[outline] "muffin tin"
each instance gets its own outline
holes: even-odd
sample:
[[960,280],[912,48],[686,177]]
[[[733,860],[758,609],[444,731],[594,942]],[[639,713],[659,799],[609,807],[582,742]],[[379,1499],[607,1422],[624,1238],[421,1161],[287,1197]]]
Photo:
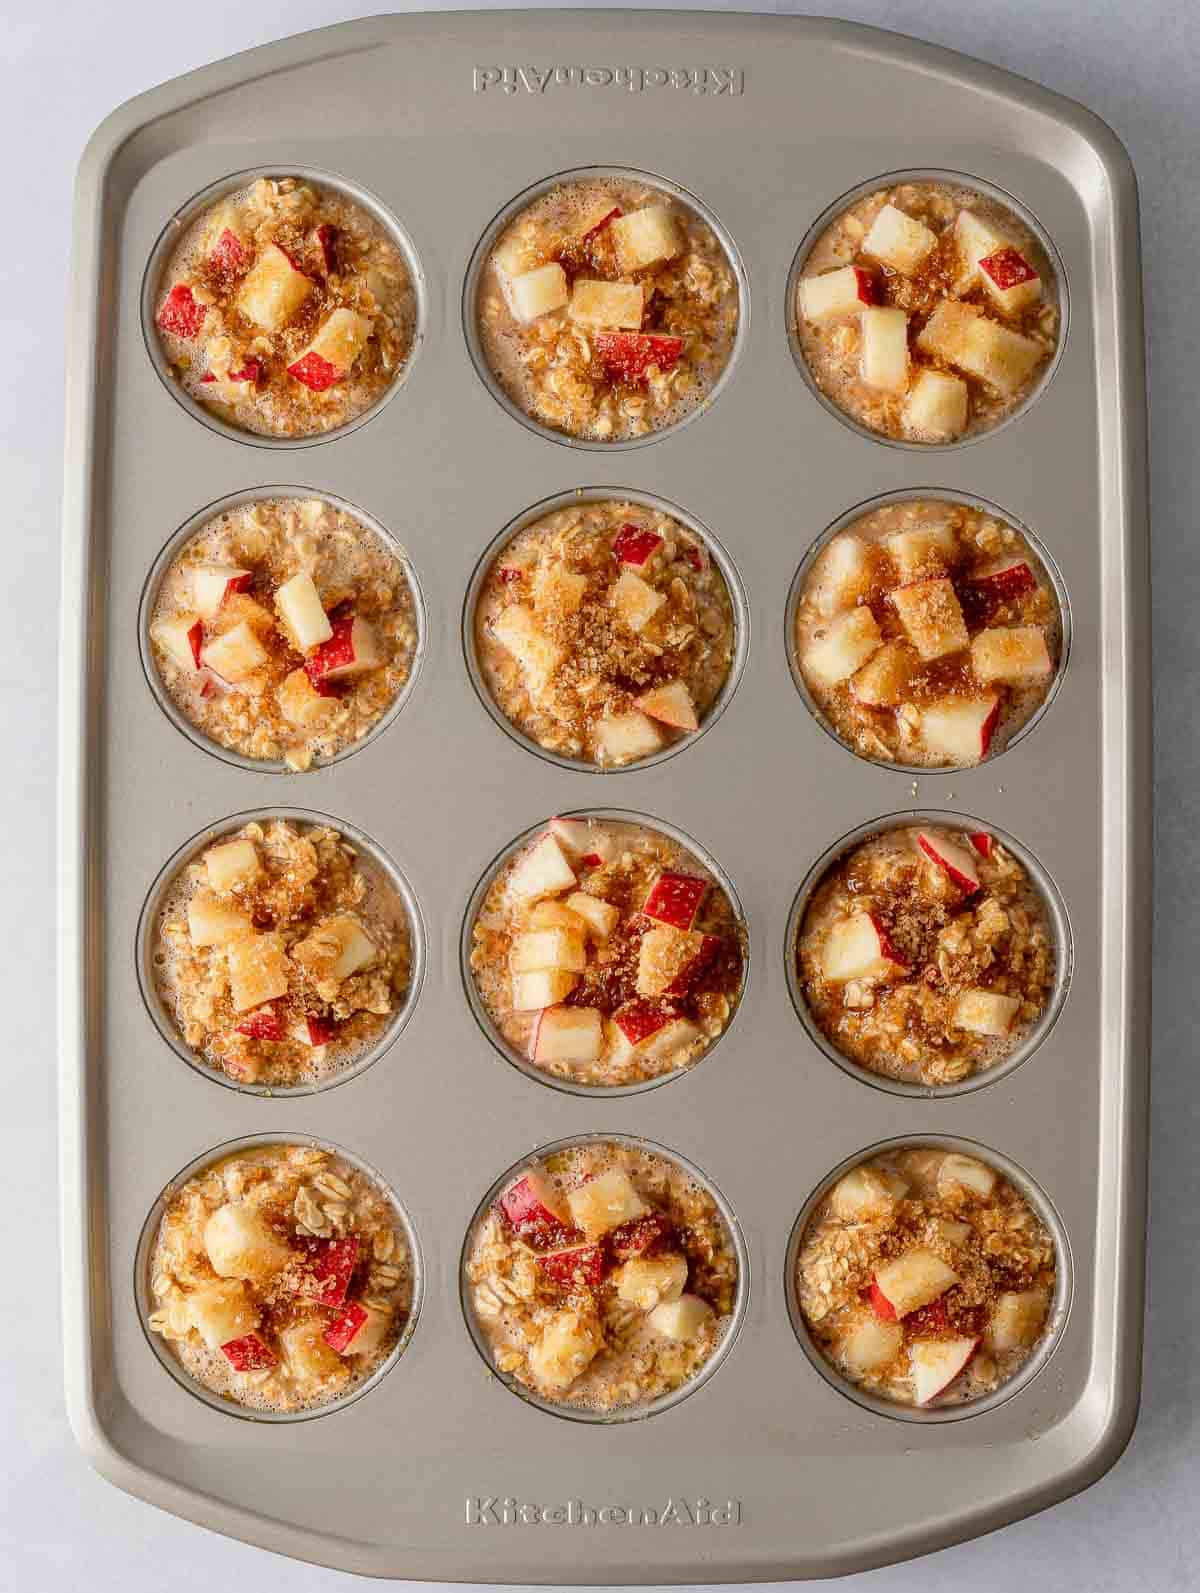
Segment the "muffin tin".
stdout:
[[[1138,1401],[1144,1231],[1150,879],[1145,424],[1135,179],[1115,136],[1081,107],[964,57],[849,24],[796,18],[579,12],[385,17],[289,39],[158,88],[111,116],[85,153],[78,189],[68,392],[62,722],[62,1142],[67,1390],[74,1430],[98,1470],[124,1489],[211,1528],[299,1558],[378,1576],[530,1583],[675,1583],[827,1576],[898,1560],[989,1530],[1076,1492],[1111,1466],[1131,1433]],[[459,969],[464,913],[487,862],[552,812],[634,811],[695,837],[734,886],[750,927],[750,973],[735,1023],[706,1063],[651,1090],[592,1101],[522,1074],[495,1053],[473,1016]],[[604,1133],[644,1137],[705,1170],[736,1220],[746,1260],[739,1334],[703,1385],[643,1420],[580,1425],[515,1397],[482,1366],[460,1307],[459,1261],[473,1212],[504,1170],[553,1141]],[[184,843],[244,810],[317,810],[373,841],[404,875],[426,932],[424,979],[407,1023],[379,1060],[334,1090],[282,1098],[223,1087],[176,1058],[138,997],[137,924],[159,871]],[[376,1387],[284,1435],[275,1423],[233,1419],[165,1374],[141,1326],[138,1236],[167,1182],[230,1141],[283,1135],[325,1141],[376,1168],[408,1213],[422,1265],[421,1315],[402,1356]],[[423,659],[402,711],[352,757],[300,776],[251,772],[179,735],[148,687],[139,649],[139,599],[163,544],[215,499],[284,487],[335,495],[371,515],[404,547],[424,601]],[[1073,622],[1071,656],[1053,700],[1029,732],[980,769],[918,775],[854,759],[816,724],[792,681],[786,594],[810,546],[850,508],[883,494],[936,489],[993,503],[1036,534],[1059,570]],[[1072,942],[1071,979],[1055,1024],[1024,1063],[946,1099],[872,1088],[833,1064],[802,1026],[789,998],[788,918],[808,871],[849,830],[929,810],[974,818],[1016,838],[1053,883]],[[645,766],[602,775],[533,755],[481,706],[462,648],[463,604],[479,559],[501,530],[543,501],[579,488],[663,498],[712,532],[746,592],[738,689],[708,733]],[[493,217],[547,176],[595,164],[642,169],[699,197],[735,245],[746,276],[739,347],[720,392],[690,423],[631,449],[579,449],[520,425],[479,380],[460,318],[470,261]],[[1070,294],[1071,320],[1053,378],[1018,418],[967,446],[898,450],[856,433],[814,399],[789,349],[788,277],[800,243],[831,202],[861,184],[913,168],[957,171],[1016,197],[1055,244]],[[797,1217],[842,1163],[896,1140],[970,1142],[1033,1185],[1070,1262],[1050,1341],[1021,1385],[951,1421],[913,1422],[849,1399],[812,1365],[792,1329],[787,1266]],[[249,168],[328,173],[377,198],[411,239],[421,307],[422,342],[400,389],[344,433],[284,449],[204,423],[164,391],[143,334],[145,272],[161,232],[204,191]]]

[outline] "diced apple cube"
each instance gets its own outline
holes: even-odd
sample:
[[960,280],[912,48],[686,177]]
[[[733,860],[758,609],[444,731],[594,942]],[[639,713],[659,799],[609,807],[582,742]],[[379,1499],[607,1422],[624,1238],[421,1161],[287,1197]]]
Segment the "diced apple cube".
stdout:
[[532,690],[537,691],[544,688],[565,657],[565,649],[547,636],[538,626],[531,611],[520,604],[513,604],[502,610],[492,624],[492,631],[495,638],[519,663]]
[[213,946],[223,946],[251,933],[253,928],[251,919],[247,913],[223,902],[209,891],[196,889],[189,901],[187,911],[189,936],[192,946],[198,949]]
[[1028,563],[1023,560],[1009,558],[985,570],[973,572],[971,576],[972,585],[978,587],[989,601],[999,604],[1008,602],[1036,589],[1038,581]]
[[976,376],[1004,396],[1011,396],[1021,388],[1042,359],[1045,352],[1041,344],[986,317],[977,318],[968,330],[966,343],[956,362],[967,374]]
[[230,892],[240,885],[245,885],[255,881],[262,869],[254,842],[244,836],[210,847],[202,856],[209,884],[216,892]]
[[550,830],[560,845],[572,858],[590,866],[598,866],[609,862],[615,857],[617,849],[612,834],[597,821],[556,816],[550,820]]
[[698,931],[680,929],[670,924],[658,924],[641,936],[638,957],[637,990],[641,996],[656,997],[671,992],[687,971],[704,953],[706,937]]
[[353,678],[381,665],[383,658],[375,629],[368,621],[357,615],[346,614],[331,623],[331,638],[318,644],[309,655],[305,664],[306,671],[314,682],[331,682]]
[[884,392],[900,393],[905,391],[908,381],[907,314],[901,309],[890,307],[865,308],[861,314],[862,339],[861,378],[868,386]]
[[869,271],[851,264],[801,280],[800,286],[800,302],[803,315],[810,321],[816,323],[834,320],[859,311],[863,306],[878,304],[878,290],[874,279]]
[[870,587],[870,560],[866,544],[852,533],[844,532],[834,537],[821,554],[813,572],[812,598],[821,613],[827,616],[854,606]]
[[546,1175],[537,1166],[530,1166],[503,1192],[498,1201],[502,1214],[518,1236],[540,1242],[571,1225],[569,1213],[559,1192]]
[[897,567],[903,581],[910,582],[925,577],[942,575],[955,561],[959,552],[959,543],[952,524],[947,521],[940,523],[936,522],[888,535],[884,540],[884,545]]
[[190,1324],[210,1350],[218,1350],[226,1343],[256,1331],[260,1320],[259,1312],[240,1277],[230,1277],[218,1282],[202,1284],[188,1294],[186,1303]]
[[861,245],[862,252],[906,276],[913,275],[938,242],[933,231],[889,202],[880,210]]
[[960,996],[955,1006],[952,1020],[957,1027],[983,1035],[1000,1037],[1008,1034],[1020,1007],[1019,998],[980,989],[971,989]]
[[277,1358],[271,1348],[255,1333],[250,1333],[221,1344],[220,1349],[236,1372],[250,1372],[273,1368],[277,1363]]
[[227,1203],[215,1209],[205,1224],[202,1243],[210,1264],[219,1277],[241,1279],[258,1284],[268,1281],[292,1260],[292,1251],[259,1211],[249,1206]]
[[274,933],[248,935],[231,943],[226,953],[229,970],[232,1002],[235,1010],[240,1013],[287,994],[288,987],[288,960],[280,936]]
[[847,679],[863,666],[882,645],[883,639],[879,626],[870,608],[864,604],[854,608],[834,619],[827,628],[824,636],[813,642],[803,656],[803,668],[821,684],[831,686]]
[[556,262],[551,262],[512,278],[509,287],[510,304],[517,319],[527,324],[546,314],[562,309],[568,303],[569,289],[566,275],[561,265]]
[[153,638],[183,672],[189,676],[200,673],[203,636],[203,626],[200,617],[194,613],[186,613],[166,620],[156,622],[152,631]]
[[1043,631],[1037,626],[993,627],[980,632],[973,640],[971,646],[972,669],[978,680],[989,684],[998,681],[1017,686],[1030,684],[1046,679],[1052,672],[1053,667]]
[[184,340],[192,340],[198,335],[202,328],[207,315],[207,306],[195,299],[190,284],[183,282],[174,284],[164,299],[155,317],[156,324],[161,331]]
[[515,866],[510,876],[508,889],[518,900],[533,901],[541,897],[556,895],[575,886],[578,881],[557,839],[550,831],[545,831],[537,838]]
[[1016,315],[1040,301],[1042,294],[1042,282],[1036,270],[1015,247],[1005,246],[980,260],[978,266],[979,277],[994,303],[1007,315]]
[[572,572],[549,566],[541,566],[538,571],[534,584],[534,598],[536,607],[553,618],[576,614],[581,606],[587,589],[587,578],[585,574]]
[[677,1342],[691,1342],[714,1317],[712,1307],[699,1296],[685,1293],[677,1300],[661,1303],[649,1313],[648,1322],[654,1331]]
[[530,1058],[537,1063],[589,1063],[598,1061],[603,1051],[603,1015],[595,1008],[551,1006],[541,1011],[535,1025],[530,1047]]
[[1026,1291],[1001,1293],[996,1300],[988,1327],[987,1336],[991,1348],[998,1353],[1004,1353],[1028,1347],[1037,1339],[1047,1316],[1048,1302],[1046,1291],[1038,1288]]
[[856,701],[872,707],[893,707],[902,703],[908,685],[920,667],[920,662],[911,646],[906,642],[899,640],[884,644],[862,668],[853,675],[850,682],[850,691]]
[[674,258],[684,247],[683,233],[667,205],[657,204],[615,217],[610,224],[610,233],[616,247],[619,265],[624,272],[634,272],[659,262]]
[[849,1333],[840,1346],[842,1361],[853,1374],[864,1375],[878,1371],[895,1359],[904,1343],[904,1331],[899,1323],[882,1321],[873,1316],[865,1316]]
[[517,936],[513,944],[511,966],[514,972],[520,973],[544,969],[559,969],[570,972],[582,972],[586,966],[586,954],[582,938],[565,929],[554,928],[531,931]]
[[307,276],[296,268],[285,252],[274,243],[270,243],[264,249],[243,281],[236,299],[236,306],[242,315],[268,332],[278,332],[290,321],[313,290],[314,284]]
[[533,929],[555,929],[572,931],[577,938],[586,938],[588,927],[584,919],[562,902],[549,899],[543,899],[535,904],[528,912],[528,924]]
[[976,699],[945,698],[922,710],[920,726],[921,741],[926,750],[957,764],[966,766],[980,761],[986,754],[999,717],[1000,699],[995,693]]
[[596,941],[602,944],[608,940],[620,919],[620,909],[603,899],[585,892],[576,892],[566,898],[566,906],[587,924],[587,933]]
[[573,1220],[589,1240],[597,1240],[612,1229],[645,1215],[650,1209],[638,1193],[628,1174],[621,1168],[612,1168],[597,1175],[568,1193],[567,1203]]
[[194,566],[189,576],[193,603],[201,619],[214,619],[227,598],[236,593],[247,591],[252,582],[252,572],[228,564],[205,563]]
[[588,327],[610,329],[639,330],[642,321],[644,305],[643,287],[639,284],[628,284],[578,278],[573,287],[568,313],[573,321]]
[[947,298],[939,304],[917,337],[916,345],[919,350],[961,368],[973,327],[980,318],[980,312],[977,307]]
[[610,601],[625,624],[636,633],[640,633],[664,604],[666,598],[630,569],[624,569],[610,590]]
[[[347,1307],[347,1314],[353,1313],[354,1331],[346,1338],[345,1328],[339,1336],[344,1341],[340,1346],[329,1337],[338,1323],[333,1324],[327,1332],[326,1341],[343,1355],[366,1356],[373,1354],[385,1343],[392,1326],[392,1312],[356,1302]],[[359,1312],[365,1313],[365,1319],[359,1320]]]
[[545,1389],[557,1392],[566,1391],[587,1368],[603,1346],[604,1338],[602,1327],[594,1310],[576,1306],[560,1312],[544,1328],[541,1339],[529,1352],[529,1366],[537,1382]]
[[997,1176],[994,1170],[979,1159],[959,1153],[950,1153],[943,1159],[938,1169],[937,1182],[938,1195],[945,1197],[959,1189],[965,1189],[985,1199],[992,1193],[997,1181]]
[[858,1166],[843,1176],[831,1192],[830,1201],[833,1212],[842,1221],[855,1223],[888,1216],[893,1210],[898,1197],[877,1169],[867,1166]]
[[946,576],[910,583],[893,590],[891,600],[910,640],[923,660],[930,661],[967,648],[970,641],[959,601],[952,582]]
[[836,921],[830,928],[820,958],[821,973],[829,983],[843,983],[853,979],[887,979],[897,977],[908,971],[898,955],[881,923],[870,912],[860,911]]
[[570,994],[578,979],[576,974],[562,970],[544,969],[514,974],[512,1002],[514,1011],[536,1011],[561,1003]]
[[929,1249],[916,1248],[906,1252],[895,1260],[884,1264],[875,1271],[874,1284],[899,1318],[934,1301],[959,1281],[958,1274]]
[[917,1406],[925,1406],[959,1376],[976,1350],[979,1340],[975,1338],[958,1338],[949,1340],[935,1339],[918,1340],[910,1345],[909,1352],[915,1399]]
[[288,370],[296,375],[296,365],[304,365],[306,360],[318,361],[333,368],[339,379],[349,373],[371,335],[373,324],[371,318],[345,307],[340,307],[333,310],[321,327],[305,352]]
[[611,547],[612,555],[619,563],[639,568],[643,567],[654,553],[662,544],[664,539],[657,533],[647,528],[626,522],[614,537]]
[[688,1263],[681,1254],[668,1253],[652,1257],[633,1257],[622,1265],[615,1277],[618,1296],[623,1302],[636,1306],[640,1311],[649,1312],[661,1303],[679,1299],[684,1292],[688,1276]]
[[230,274],[244,269],[250,262],[252,247],[245,228],[234,205],[219,206],[207,229],[208,242],[207,259],[209,264],[220,272]]
[[975,281],[980,261],[1004,247],[1009,241],[992,226],[970,210],[961,210],[955,222],[955,240],[964,265],[967,283]]
[[690,930],[712,883],[705,877],[672,870],[663,870],[656,877],[647,894],[642,909],[644,915],[681,930]]
[[299,729],[313,730],[338,713],[338,700],[334,694],[323,694],[316,689],[305,670],[301,668],[289,672],[281,684],[278,693],[279,708],[285,719]]
[[701,1031],[695,1024],[685,1018],[674,1018],[643,1043],[640,1048],[640,1054],[653,1062],[676,1060],[701,1037]]
[[960,1222],[941,1217],[935,1217],[928,1222],[928,1231],[933,1239],[951,1248],[959,1248],[970,1238],[973,1231],[971,1224],[964,1222]]
[[289,639],[298,651],[306,652],[332,637],[333,630],[316,586],[308,570],[301,570],[278,588],[274,599],[276,608],[288,633]]
[[653,720],[637,709],[623,714],[613,715],[598,722],[594,732],[598,757],[601,762],[615,765],[651,755],[662,748],[663,739]]
[[202,664],[230,684],[235,685],[245,680],[269,661],[269,656],[247,623],[242,622],[210,641],[202,650]]
[[678,729],[694,732],[698,727],[699,723],[692,697],[685,683],[677,680],[652,689],[636,699],[636,706],[650,717]]
[[319,982],[329,980],[342,981],[370,965],[377,955],[377,948],[357,918],[347,912],[323,918],[305,939],[295,944],[292,949],[293,957]]
[[365,1307],[356,1302],[350,1302],[336,1319],[326,1327],[323,1336],[326,1343],[339,1354],[345,1354],[368,1320],[368,1313]]
[[316,1316],[303,1318],[284,1329],[278,1337],[288,1369],[300,1384],[323,1382],[335,1377],[344,1377],[346,1373],[341,1357],[324,1339],[326,1320]]
[[906,400],[903,413],[903,422],[907,433],[922,439],[937,442],[953,440],[965,431],[968,418],[968,391],[966,383],[960,377],[926,367],[918,373]]
[[968,896],[973,894],[981,887],[974,859],[970,851],[940,831],[922,830],[917,833],[917,844],[919,851],[961,891]]

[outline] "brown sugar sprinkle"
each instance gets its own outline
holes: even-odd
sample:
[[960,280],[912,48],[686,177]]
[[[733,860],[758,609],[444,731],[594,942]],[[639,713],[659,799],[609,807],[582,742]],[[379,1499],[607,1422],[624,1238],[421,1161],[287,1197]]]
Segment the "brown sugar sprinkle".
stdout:
[[733,605],[724,577],[701,542],[671,516],[635,502],[608,500],[558,509],[525,527],[497,554],[479,597],[474,622],[476,652],[487,689],[506,719],[546,750],[599,765],[617,766],[642,759],[693,734],[719,699],[732,667],[736,641]]
[[736,1008],[745,975],[745,929],[729,897],[692,852],[660,832],[627,821],[555,818],[543,833],[508,862],[488,887],[472,931],[471,968],[484,1009],[505,1042],[542,1071],[594,1086],[635,1083],[691,1066],[725,1030]]
[[863,757],[930,767],[969,766],[1003,751],[1039,711],[1052,689],[1063,657],[1063,622],[1055,590],[1044,565],[1023,533],[984,509],[935,499],[908,499],[871,509],[829,540],[807,574],[796,613],[795,644],[800,671],[820,713],[837,736]]
[[346,1396],[367,1381],[397,1346],[412,1314],[415,1277],[405,1234],[389,1198],[362,1170],[318,1146],[267,1146],[236,1153],[170,1191],[150,1259],[150,1288],[155,1304],[146,1325],[163,1340],[185,1373],[210,1392],[250,1409],[279,1413],[322,1405]]
[[1046,1334],[1055,1292],[1057,1259],[1053,1238],[1021,1192],[993,1166],[972,1156],[930,1146],[886,1152],[852,1169],[828,1192],[809,1222],[797,1261],[796,1287],[805,1322],[822,1354],[842,1373],[874,1394],[909,1405],[958,1404],[990,1394],[1020,1371]]
[[1021,1045],[1045,1012],[1053,991],[1056,957],[1046,906],[1022,865],[992,834],[932,826],[889,829],[859,843],[832,867],[809,900],[797,944],[797,970],[803,997],[817,1026],[838,1052],[870,1071],[907,1082],[933,1086],[954,1084],[996,1065]]
[[[496,1370],[553,1404],[598,1411],[647,1402],[676,1390],[697,1375],[725,1338],[736,1299],[739,1267],[732,1239],[713,1197],[667,1156],[615,1142],[595,1141],[563,1149],[517,1173],[473,1231],[464,1264],[476,1329]],[[521,1191],[533,1192],[539,1204],[531,1205]]]
[[392,238],[363,206],[334,188],[289,176],[261,179],[213,204],[186,230],[164,270],[155,327],[174,375],[189,396],[228,423],[261,435],[291,437],[317,434],[344,425],[373,404],[393,383],[409,359],[415,335],[416,295],[404,257]]
[[[898,440],[943,444],[993,428],[1025,402],[1053,357],[1061,334],[1055,270],[1038,236],[1008,206],[978,191],[956,183],[913,180],[860,197],[826,227],[805,261],[795,309],[801,350],[819,390],[860,425]],[[880,309],[904,315],[903,342],[895,368],[871,338],[888,339],[881,322],[869,331],[870,317]],[[1009,280],[1003,271],[990,278],[981,261],[995,261],[999,254],[1017,265],[1015,290],[992,291]],[[831,273],[851,270],[858,274],[834,280]]]
[[212,844],[171,883],[157,924],[154,952],[158,995],[188,1048],[206,1064],[237,1082],[281,1087],[321,1081],[351,1065],[376,1042],[405,998],[411,980],[412,940],[404,907],[382,872],[331,828],[275,820],[251,823]]

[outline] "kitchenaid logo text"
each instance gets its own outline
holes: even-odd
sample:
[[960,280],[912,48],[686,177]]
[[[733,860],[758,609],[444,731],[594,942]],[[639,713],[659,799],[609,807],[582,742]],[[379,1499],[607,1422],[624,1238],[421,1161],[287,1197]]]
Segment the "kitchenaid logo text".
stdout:
[[497,91],[510,96],[522,91],[531,95],[541,95],[553,88],[616,88],[632,93],[661,89],[684,90],[698,96],[743,95],[745,82],[743,69],[729,66],[678,67],[608,66],[475,66],[473,76],[474,93]]
[[655,1507],[616,1505],[590,1506],[576,1499],[553,1505],[523,1502],[510,1498],[467,1496],[465,1522],[469,1526],[554,1526],[722,1527],[741,1525],[741,1500],[730,1499],[718,1504],[705,1499],[668,1498],[663,1505]]

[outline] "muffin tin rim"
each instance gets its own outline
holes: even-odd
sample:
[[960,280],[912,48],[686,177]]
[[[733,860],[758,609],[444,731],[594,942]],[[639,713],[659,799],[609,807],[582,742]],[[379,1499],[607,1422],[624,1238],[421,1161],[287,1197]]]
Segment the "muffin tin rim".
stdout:
[[[985,1415],[1027,1388],[1044,1370],[1065,1336],[1074,1298],[1073,1256],[1065,1221],[1043,1187],[1022,1165],[1009,1156],[964,1135],[920,1133],[891,1136],[843,1159],[814,1186],[791,1227],[785,1254],[783,1285],[788,1315],[797,1340],[808,1361],[834,1392],[879,1417],[933,1426]],[[1046,1225],[1055,1246],[1055,1290],[1038,1343],[1022,1366],[988,1395],[954,1405],[920,1407],[874,1395],[840,1373],[819,1349],[805,1323],[796,1284],[796,1269],[801,1245],[818,1206],[841,1176],[891,1150],[937,1148],[973,1156],[1005,1175]]]
[[[723,1366],[732,1353],[748,1314],[751,1291],[751,1267],[749,1251],[737,1214],[717,1184],[691,1158],[644,1134],[585,1130],[537,1144],[504,1171],[488,1189],[468,1220],[457,1264],[459,1301],[467,1336],[493,1378],[524,1403],[550,1416],[592,1427],[621,1426],[667,1412],[704,1386]],[[599,1411],[546,1399],[496,1367],[477,1328],[466,1279],[466,1266],[475,1229],[510,1179],[524,1167],[559,1151],[595,1143],[618,1144],[658,1155],[690,1176],[714,1201],[732,1243],[738,1267],[737,1287],[729,1324],[713,1352],[696,1373],[676,1389],[653,1400]]]
[[[133,1303],[144,1337],[157,1361],[184,1392],[219,1413],[262,1426],[284,1426],[316,1419],[344,1410],[375,1389],[400,1361],[416,1333],[425,1293],[425,1264],[415,1224],[396,1190],[377,1168],[358,1153],[346,1149],[332,1139],[307,1134],[265,1130],[235,1137],[196,1155],[157,1192],[140,1229],[133,1262]],[[370,1376],[343,1397],[291,1411],[261,1411],[208,1390],[171,1354],[166,1341],[149,1327],[148,1318],[156,1308],[149,1287],[150,1262],[169,1194],[227,1157],[265,1147],[306,1145],[326,1150],[366,1175],[386,1197],[395,1214],[409,1248],[412,1273],[412,1297],[408,1316],[397,1343]]]
[[[420,1001],[428,964],[428,933],[418,899],[403,870],[383,847],[353,822],[340,820],[318,810],[279,804],[240,811],[216,820],[188,837],[158,869],[144,895],[134,935],[135,976],[146,1017],[176,1058],[201,1078],[244,1097],[289,1101],[325,1094],[364,1075],[387,1055],[406,1029]],[[403,911],[410,944],[410,980],[398,1009],[376,1039],[353,1063],[313,1082],[290,1086],[238,1082],[190,1050],[158,995],[152,965],[158,919],[167,893],[178,875],[210,845],[232,836],[248,823],[281,820],[309,827],[329,827],[362,851],[394,891]]]

